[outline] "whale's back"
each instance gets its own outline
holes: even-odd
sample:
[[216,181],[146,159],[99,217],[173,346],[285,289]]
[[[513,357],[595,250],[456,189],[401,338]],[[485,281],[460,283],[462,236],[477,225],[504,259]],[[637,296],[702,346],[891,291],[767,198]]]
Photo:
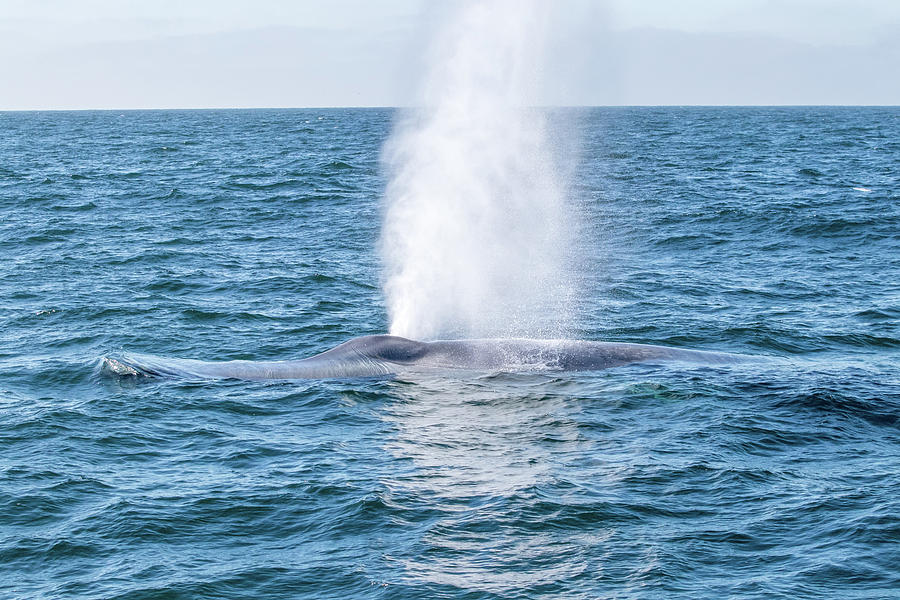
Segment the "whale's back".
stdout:
[[101,362],[101,371],[121,376],[197,379],[233,378],[240,379],[292,379],[378,377],[425,369],[522,372],[555,370],[570,371],[600,370],[638,363],[686,362],[696,364],[727,364],[754,358],[742,355],[639,344],[572,340],[488,339],[421,342],[390,335],[374,335],[352,339],[320,354],[305,359],[281,361],[204,361],[128,353],[113,357],[105,357]]

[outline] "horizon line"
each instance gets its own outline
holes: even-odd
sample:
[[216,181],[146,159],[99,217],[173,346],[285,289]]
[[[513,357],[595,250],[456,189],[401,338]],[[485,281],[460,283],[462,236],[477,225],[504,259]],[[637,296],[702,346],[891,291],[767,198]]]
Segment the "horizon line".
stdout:
[[[84,108],[0,108],[0,113],[27,112],[127,112],[150,111],[202,111],[225,110],[298,110],[385,109],[392,110],[425,108],[422,106],[404,105],[321,105],[319,106],[239,106],[178,107]],[[756,104],[705,104],[697,103],[675,104],[659,104],[642,103],[638,104],[601,104],[541,105],[528,108],[567,109],[604,108],[803,108],[899,108],[900,104],[824,104],[792,103],[780,104],[776,103]]]

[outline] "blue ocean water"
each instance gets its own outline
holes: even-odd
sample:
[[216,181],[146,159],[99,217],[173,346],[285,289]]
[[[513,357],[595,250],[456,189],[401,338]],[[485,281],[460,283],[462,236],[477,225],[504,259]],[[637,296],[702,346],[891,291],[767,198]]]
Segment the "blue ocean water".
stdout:
[[100,357],[122,350],[214,360],[298,358],[387,327],[376,250],[384,178],[378,156],[395,114],[385,109],[0,113],[0,598],[32,598],[888,598],[900,595],[900,153],[900,108],[616,108],[563,111],[558,120],[581,138],[569,196],[585,234],[578,250],[585,272],[575,328],[581,338],[652,343],[774,356],[773,362],[723,366],[628,367],[593,373],[487,373],[479,376],[386,380],[140,382],[97,375]]

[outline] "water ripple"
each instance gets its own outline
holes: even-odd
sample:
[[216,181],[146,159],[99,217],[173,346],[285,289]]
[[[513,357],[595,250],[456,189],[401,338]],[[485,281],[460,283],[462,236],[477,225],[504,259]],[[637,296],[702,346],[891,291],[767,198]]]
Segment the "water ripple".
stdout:
[[584,338],[645,342],[771,355],[777,360],[725,368],[630,367],[599,373],[492,373],[373,381],[142,383],[96,376],[97,358],[121,350],[208,359],[299,358],[386,327],[375,248],[383,186],[378,156],[394,115],[382,109],[0,113],[0,259],[0,444],[0,595],[19,598],[426,598],[893,597],[897,588],[900,436],[899,305],[895,283],[900,275],[896,173],[898,112],[893,108],[658,108],[561,110],[550,124],[562,131],[576,119],[584,144],[580,162],[572,166],[570,196],[584,233],[576,252],[584,264],[575,330]]

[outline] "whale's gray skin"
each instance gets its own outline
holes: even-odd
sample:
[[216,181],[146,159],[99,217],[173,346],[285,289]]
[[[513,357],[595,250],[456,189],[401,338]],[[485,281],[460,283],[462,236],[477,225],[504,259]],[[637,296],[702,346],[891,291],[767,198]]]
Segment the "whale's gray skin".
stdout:
[[699,364],[729,364],[753,358],[749,356],[640,344],[570,340],[482,339],[423,342],[390,335],[374,335],[355,338],[320,354],[301,360],[275,361],[245,361],[210,362],[133,354],[104,358],[100,364],[103,371],[120,375],[198,379],[234,378],[250,380],[379,377],[424,370],[521,371],[563,370],[572,371],[597,370],[637,363],[684,362]]

